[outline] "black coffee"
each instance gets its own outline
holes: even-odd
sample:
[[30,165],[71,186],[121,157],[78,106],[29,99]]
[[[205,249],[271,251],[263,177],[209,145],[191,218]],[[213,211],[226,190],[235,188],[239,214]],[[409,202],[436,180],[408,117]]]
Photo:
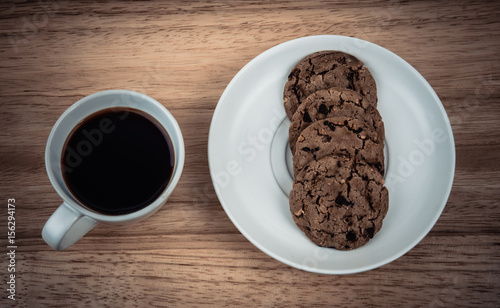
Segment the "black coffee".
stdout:
[[85,206],[96,212],[113,215],[125,214],[137,211],[152,203],[166,188],[172,176],[174,163],[174,153],[170,138],[156,121],[148,115],[138,110],[130,108],[111,108],[95,113],[83,120],[70,134],[63,149],[62,162],[63,177],[72,194]]

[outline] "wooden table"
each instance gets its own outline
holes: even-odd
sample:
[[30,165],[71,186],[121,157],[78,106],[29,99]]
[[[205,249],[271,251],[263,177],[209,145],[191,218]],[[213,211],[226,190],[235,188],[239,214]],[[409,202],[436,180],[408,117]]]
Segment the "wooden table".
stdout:
[[[236,306],[375,306],[446,307],[463,306],[496,307],[500,306],[500,103],[500,3],[491,1],[408,2],[404,1],[348,3],[302,1],[298,2],[190,2],[186,1],[83,3],[49,0],[30,3],[1,4],[0,23],[0,161],[1,209],[0,275],[2,283],[0,307],[12,306],[5,287],[8,279],[7,204],[9,198],[16,199],[16,304],[20,307],[65,307]],[[294,38],[318,34],[338,34],[365,39],[391,50],[409,62],[428,80],[442,101],[451,120],[456,144],[457,161],[454,185],[446,208],[431,232],[412,250],[392,263],[368,272],[343,276],[313,274],[292,268],[271,258],[252,245],[231,223],[214,193],[208,169],[207,142],[211,117],[220,96],[231,79],[246,63],[265,50]],[[44,147],[52,126],[65,109],[82,97],[105,89],[129,89],[144,93],[158,100],[172,112],[182,128],[186,145],[186,163],[181,180],[167,205],[143,223],[125,227],[116,227],[100,224],[67,251],[57,252],[48,247],[40,236],[44,223],[61,202],[45,172]]]

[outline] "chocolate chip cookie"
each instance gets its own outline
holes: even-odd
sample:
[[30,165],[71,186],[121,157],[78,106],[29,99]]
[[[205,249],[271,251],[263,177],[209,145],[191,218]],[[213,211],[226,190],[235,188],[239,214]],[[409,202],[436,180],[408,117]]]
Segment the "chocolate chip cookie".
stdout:
[[287,116],[291,120],[295,112],[307,96],[319,90],[334,87],[344,88],[353,90],[361,94],[366,102],[376,106],[377,100],[376,85],[373,77],[362,61],[351,55],[338,51],[320,51],[312,54],[306,57],[295,66],[290,73],[284,88],[284,105]]
[[379,114],[377,118],[373,118],[359,119],[342,116],[327,118],[314,122],[302,131],[297,140],[293,160],[294,174],[296,175],[310,162],[326,156],[335,155],[344,156],[353,159],[362,160],[374,167],[382,174],[384,174],[384,143],[385,135],[383,123]]
[[291,213],[294,221],[312,242],[323,247],[331,247],[341,250],[350,250],[366,244],[382,227],[382,222],[388,211],[388,190],[384,187],[383,175],[377,170],[362,160],[354,159],[343,156],[327,156],[318,160],[314,160],[305,166],[301,172],[297,174],[289,200]]
[[352,90],[339,88],[329,88],[331,89],[317,91],[308,96],[298,108],[292,118],[289,130],[289,145],[293,154],[295,151],[295,144],[300,133],[308,126],[315,121],[334,116],[349,116],[353,118],[361,118],[365,119],[372,118],[381,119],[376,108],[366,102],[362,95]]

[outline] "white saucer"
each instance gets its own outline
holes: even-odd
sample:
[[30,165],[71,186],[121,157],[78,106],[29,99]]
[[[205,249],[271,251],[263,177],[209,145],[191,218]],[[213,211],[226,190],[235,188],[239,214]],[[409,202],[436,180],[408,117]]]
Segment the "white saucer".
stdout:
[[[431,229],[439,217],[447,201],[452,186],[455,164],[455,150],[452,130],[446,113],[438,97],[423,77],[409,64],[393,53],[377,45],[356,38],[337,36],[312,36],[289,41],[269,49],[248,63],[233,79],[222,94],[213,116],[209,136],[208,153],[210,170],[216,193],[226,213],[242,234],[257,247],[272,257],[290,266],[309,271],[328,274],[345,274],[369,270],[391,262],[413,248]],[[364,62],[376,80],[379,100],[378,107],[385,124],[386,140],[386,183],[390,197],[389,211],[380,232],[366,245],[352,251],[341,251],[315,246],[295,225],[289,211],[288,196],[293,180],[291,169],[291,155],[287,147],[289,121],[286,117],[283,107],[283,89],[289,73],[296,63],[307,55],[320,50],[339,50],[352,54]]]

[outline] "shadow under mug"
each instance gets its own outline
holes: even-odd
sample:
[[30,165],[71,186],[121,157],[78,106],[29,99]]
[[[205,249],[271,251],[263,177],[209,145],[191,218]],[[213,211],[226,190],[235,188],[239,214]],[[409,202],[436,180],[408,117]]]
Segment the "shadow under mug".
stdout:
[[[42,236],[48,245],[57,250],[65,250],[81,238],[99,222],[115,224],[127,224],[142,220],[153,214],[163,206],[179,181],[184,164],[185,152],[182,134],[179,126],[175,119],[165,107],[151,97],[137,92],[125,90],[107,90],[90,95],[80,100],[68,108],[60,117],[55,124],[48,138],[45,155],[45,162],[48,176],[57,193],[62,197],[63,202],[47,221],[42,231]],[[75,127],[87,117],[101,110],[120,107],[133,108],[148,114],[158,122],[167,133],[171,140],[175,159],[171,178],[169,183],[162,193],[151,203],[145,207],[132,213],[120,215],[107,215],[90,210],[80,203],[70,192],[63,178],[61,162],[64,147],[67,139]]]

